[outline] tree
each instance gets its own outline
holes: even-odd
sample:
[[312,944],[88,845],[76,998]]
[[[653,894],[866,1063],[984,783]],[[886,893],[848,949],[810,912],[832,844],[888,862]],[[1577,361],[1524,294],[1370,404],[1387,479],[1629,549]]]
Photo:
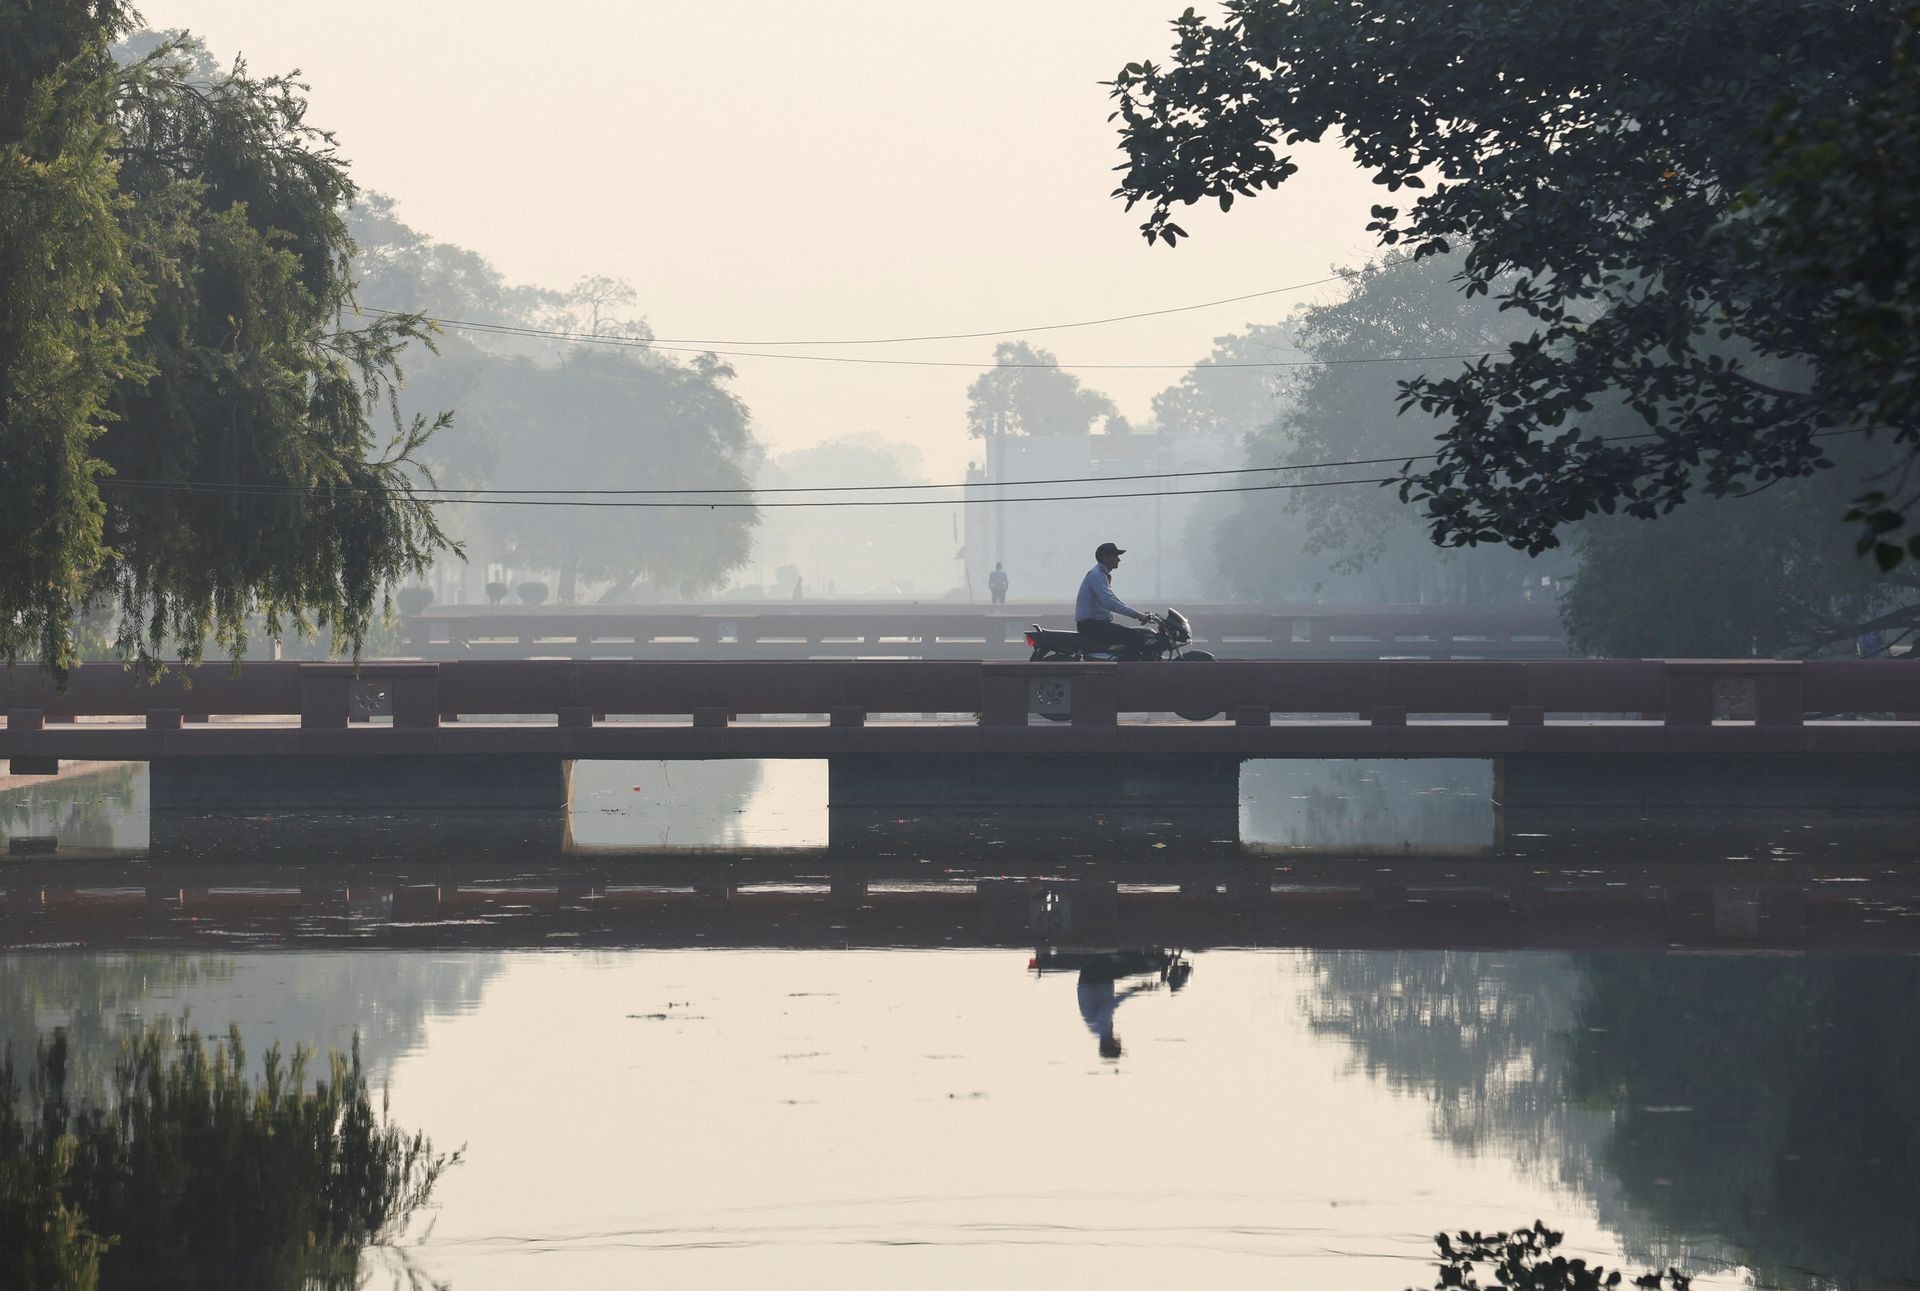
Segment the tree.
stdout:
[[[1877,304],[1912,301],[1920,223],[1878,226],[1868,255],[1853,241],[1881,213],[1911,206],[1914,125],[1907,10],[1886,0],[1708,0],[1676,9],[1611,0],[1589,4],[1506,1],[1443,8],[1411,0],[1228,0],[1220,22],[1182,14],[1169,63],[1130,63],[1112,82],[1127,164],[1117,196],[1149,205],[1143,232],[1170,245],[1186,234],[1170,218],[1174,204],[1234,199],[1277,187],[1299,170],[1286,147],[1334,136],[1390,195],[1407,189],[1410,205],[1376,205],[1370,232],[1421,257],[1463,249],[1462,292],[1491,295],[1532,325],[1529,334],[1450,376],[1416,376],[1403,386],[1402,402],[1440,418],[1438,459],[1407,474],[1402,497],[1422,504],[1435,541],[1453,546],[1501,541],[1536,553],[1556,544],[1561,526],[1596,512],[1660,515],[1697,491],[1720,495],[1828,468],[1828,434],[1873,432],[1920,453],[1920,406],[1913,402],[1914,330],[1888,326],[1881,347],[1861,346],[1836,315],[1878,330]],[[1902,524],[1899,494],[1864,507],[1870,544]],[[1804,237],[1797,290],[1779,292],[1774,252]],[[1624,407],[1652,430],[1628,443],[1596,431]],[[1863,158],[1873,162],[1856,188],[1836,195],[1825,181]],[[1847,219],[1821,223],[1821,201],[1843,206]]]
[[[1751,496],[1702,498],[1653,523],[1619,515],[1587,521],[1576,541],[1578,563],[1562,602],[1562,615],[1574,644],[1584,652],[1625,657],[1768,657],[1854,651],[1856,639],[1869,634],[1883,651],[1920,628],[1920,580],[1909,567],[1884,573],[1872,562],[1858,560],[1849,534],[1838,525],[1806,525],[1806,515],[1837,515],[1851,486],[1839,471],[1785,481]],[[1850,445],[1853,457],[1869,446]]]
[[1116,411],[1110,399],[1099,392],[1082,388],[1078,378],[1060,368],[1054,354],[1019,341],[999,343],[994,350],[995,367],[982,374],[968,387],[968,434],[991,441],[998,435],[1060,436],[1086,434],[1096,418],[1115,416]]
[[[412,375],[409,407],[451,404],[465,409],[461,435],[438,438],[424,452],[437,474],[463,487],[685,489],[748,488],[761,455],[745,406],[724,386],[732,370],[710,358],[680,364],[645,350],[652,333],[644,320],[628,315],[637,293],[625,280],[590,274],[567,291],[510,284],[482,255],[434,240],[399,221],[391,200],[375,195],[352,213],[359,251],[355,266],[366,300],[481,326],[474,330],[457,328]],[[515,562],[560,569],[560,600],[574,600],[580,576],[614,579],[613,596],[642,581],[681,595],[710,590],[747,559],[757,515],[744,496],[714,493],[715,510],[582,506],[588,499],[544,499],[551,505],[463,507],[455,522],[508,548]],[[598,343],[567,344],[524,334],[527,328],[602,338]]]
[[[327,624],[357,649],[388,587],[451,546],[411,481],[415,455],[447,417],[402,419],[392,401],[405,345],[427,334],[418,315],[389,315],[355,328],[340,321],[353,296],[343,208],[355,192],[329,136],[306,123],[302,85],[287,77],[254,78],[242,67],[208,81],[204,52],[171,40],[123,68],[108,46],[132,21],[122,4],[65,0],[27,5],[11,0],[0,7],[7,63],[0,99],[0,226],[0,465],[0,536],[10,559],[0,578],[0,655],[37,658],[59,672],[74,662],[73,616],[88,597],[109,596],[119,606],[121,647],[151,664],[172,644],[183,658],[197,658],[209,639],[238,658],[255,612],[275,635],[289,622]],[[383,441],[373,425],[384,407],[393,424]]]
[[132,347],[144,318],[146,296],[121,225],[126,203],[118,187],[111,126],[116,78],[106,43],[127,19],[118,5],[77,3],[28,5],[0,4],[0,551],[0,654],[9,660],[32,654],[61,667],[72,659],[67,637],[74,608],[107,558],[96,442],[105,427],[115,384],[146,374]]
[[1242,365],[1282,362],[1303,357],[1287,327],[1258,323],[1241,332],[1215,338],[1212,352],[1181,377],[1180,381],[1152,397],[1151,408],[1160,431],[1177,434],[1212,434],[1245,436],[1273,421],[1286,404],[1286,381],[1272,369]]
[[[1431,451],[1431,424],[1398,414],[1395,376],[1419,367],[1382,358],[1478,353],[1500,345],[1517,331],[1515,317],[1452,289],[1457,257],[1417,260],[1395,251],[1378,264],[1345,273],[1342,298],[1295,312],[1284,327],[1313,365],[1292,370],[1279,414],[1248,440],[1248,466],[1297,466],[1291,473],[1249,476],[1248,483],[1308,485],[1283,492],[1249,492],[1215,532],[1219,559],[1238,593],[1254,597],[1297,595],[1363,577],[1368,593],[1381,601],[1488,603],[1519,600],[1528,581],[1544,573],[1540,564],[1512,551],[1446,552],[1434,549],[1416,519],[1388,490],[1366,482],[1385,478],[1399,462]],[[1374,465],[1306,469],[1351,460]]]
[[525,563],[561,568],[561,600],[570,600],[577,577],[610,578],[624,586],[644,581],[687,596],[713,589],[748,558],[757,513],[748,494],[759,455],[746,406],[723,384],[733,371],[709,354],[683,365],[633,348],[586,348],[549,367],[526,360],[495,360],[488,368],[482,390],[500,429],[498,481],[507,488],[533,490],[579,489],[588,480],[595,488],[682,491],[653,501],[710,502],[712,506],[643,509],[577,504],[500,507],[491,524]]

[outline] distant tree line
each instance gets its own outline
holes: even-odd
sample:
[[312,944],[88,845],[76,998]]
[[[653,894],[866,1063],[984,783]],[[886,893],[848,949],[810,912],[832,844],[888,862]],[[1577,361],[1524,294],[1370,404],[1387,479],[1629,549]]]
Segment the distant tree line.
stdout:
[[[727,387],[733,370],[710,354],[683,363],[646,346],[653,334],[643,319],[630,315],[637,293],[623,280],[589,275],[567,291],[512,285],[482,255],[430,238],[400,221],[391,198],[372,193],[347,216],[357,244],[358,295],[371,307],[412,310],[489,329],[450,328],[439,340],[436,359],[417,368],[403,400],[409,409],[450,406],[462,409],[459,432],[437,439],[425,455],[442,481],[464,487],[533,490],[701,490],[674,500],[726,503],[716,508],[652,509],[562,505],[462,507],[459,533],[485,542],[490,553],[522,569],[559,571],[559,600],[573,601],[581,578],[610,582],[609,598],[641,586],[679,597],[713,591],[749,558],[758,514],[748,490],[764,457],[745,404]],[[589,340],[567,341],[530,334],[553,331]]]

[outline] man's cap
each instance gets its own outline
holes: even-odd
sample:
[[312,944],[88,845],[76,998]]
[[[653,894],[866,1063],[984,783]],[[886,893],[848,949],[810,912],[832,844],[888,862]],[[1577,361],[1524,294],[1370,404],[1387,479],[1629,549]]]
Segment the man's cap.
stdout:
[[1096,560],[1102,559],[1110,555],[1116,557],[1125,554],[1125,549],[1119,548],[1114,542],[1104,542],[1095,550]]

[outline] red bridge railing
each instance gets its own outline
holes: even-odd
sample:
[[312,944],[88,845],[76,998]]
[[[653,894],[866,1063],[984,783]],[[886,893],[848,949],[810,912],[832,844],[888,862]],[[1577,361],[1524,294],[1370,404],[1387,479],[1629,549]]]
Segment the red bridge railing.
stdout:
[[725,726],[744,715],[824,718],[836,725],[860,725],[876,714],[937,715],[985,726],[1025,726],[1036,712],[1076,725],[1114,725],[1127,715],[1211,711],[1248,726],[1295,718],[1393,725],[1428,717],[1469,717],[1522,726],[1597,715],[1690,727],[1731,720],[1778,727],[1840,717],[1920,720],[1920,666],[1902,661],[1612,660],[1412,660],[1095,664],[920,660],[659,662],[530,660],[438,663],[374,661],[360,665],[257,662],[234,674],[223,664],[174,669],[151,685],[116,665],[78,667],[64,692],[44,672],[18,667],[0,674],[0,709],[8,716],[0,756],[26,732],[79,719],[120,719],[163,730],[210,718],[275,719],[309,729],[347,728],[356,718],[389,718],[398,729],[432,728],[477,713],[554,719],[561,726],[586,726],[611,716],[688,720],[695,726]]

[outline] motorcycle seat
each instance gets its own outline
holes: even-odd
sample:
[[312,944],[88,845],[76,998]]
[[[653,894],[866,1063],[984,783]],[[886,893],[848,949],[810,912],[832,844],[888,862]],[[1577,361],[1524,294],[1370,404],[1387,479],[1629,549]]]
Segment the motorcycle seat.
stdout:
[[1086,644],[1077,631],[1050,630],[1042,629],[1036,625],[1028,631],[1038,646],[1051,650],[1070,651],[1083,649]]

